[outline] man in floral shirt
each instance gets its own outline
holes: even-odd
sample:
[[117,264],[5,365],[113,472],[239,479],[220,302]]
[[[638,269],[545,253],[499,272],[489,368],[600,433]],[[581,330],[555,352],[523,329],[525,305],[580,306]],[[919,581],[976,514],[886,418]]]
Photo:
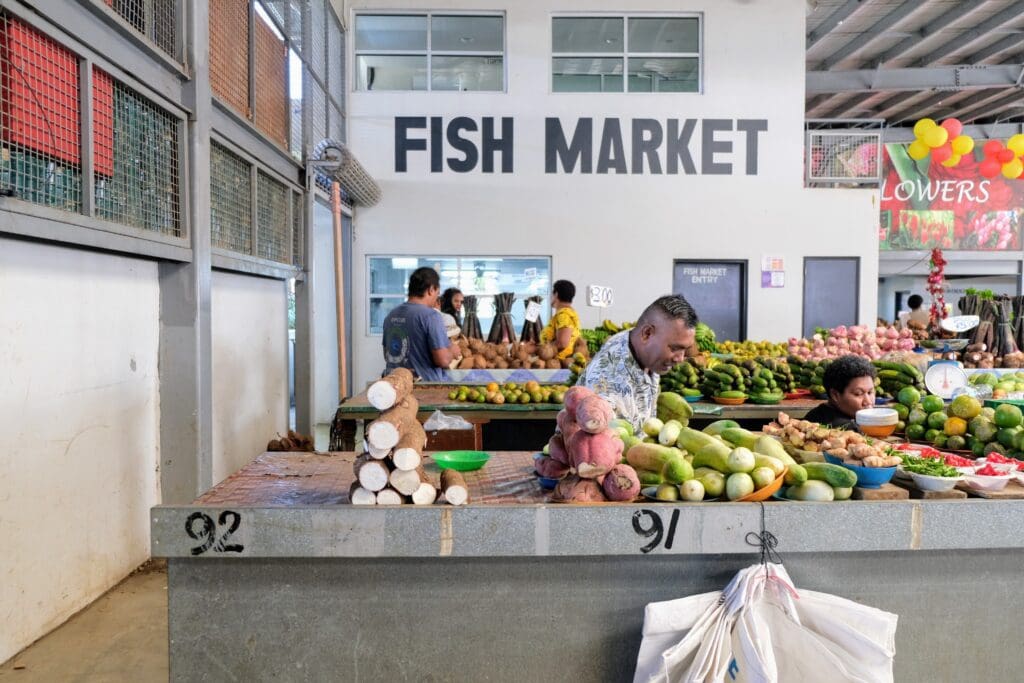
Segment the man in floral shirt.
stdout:
[[695,329],[699,319],[690,304],[680,295],[662,296],[645,309],[634,328],[619,333],[609,338],[587,366],[576,384],[590,388],[609,402],[618,416],[631,422],[636,429],[640,428],[645,420],[655,416],[661,374],[670,370],[684,359],[687,350],[695,344]]

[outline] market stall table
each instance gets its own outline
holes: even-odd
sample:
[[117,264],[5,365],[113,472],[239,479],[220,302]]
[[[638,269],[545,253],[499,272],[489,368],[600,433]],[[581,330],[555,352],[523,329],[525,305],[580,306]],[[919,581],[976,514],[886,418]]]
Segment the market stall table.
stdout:
[[[458,403],[447,398],[452,385],[416,385],[413,396],[419,401],[419,420],[426,421],[437,409],[449,415],[462,417],[474,425],[473,443],[461,443],[460,447],[479,449],[483,448],[481,427],[493,420],[554,420],[562,405],[549,403],[523,404]],[[776,405],[760,405],[749,403],[733,406],[702,401],[691,404],[695,412],[694,421],[721,419],[770,421],[780,412],[787,412],[791,417],[801,418],[822,402],[816,399],[785,400]],[[367,401],[366,390],[348,399],[339,405],[331,428],[329,448],[333,451],[354,450],[358,423],[374,419],[381,413]],[[437,448],[453,448],[457,446],[444,444]]]
[[[152,555],[168,558],[170,669],[172,681],[297,679],[306,680],[630,680],[646,603],[721,589],[737,570],[758,559],[745,536],[760,531],[762,505],[749,503],[662,504],[649,502],[591,505],[549,504],[532,475],[530,452],[496,452],[483,471],[466,474],[473,500],[469,506],[354,507],[345,504],[354,454],[265,453],[190,505],[157,506],[151,516]],[[816,503],[771,502],[764,505],[765,526],[779,539],[778,551],[799,587],[836,594],[899,614],[895,680],[975,680],[980,670],[992,681],[1020,678],[1015,658],[994,656],[993,644],[1015,642],[1024,596],[1020,567],[1024,545],[1024,501],[971,500]]]

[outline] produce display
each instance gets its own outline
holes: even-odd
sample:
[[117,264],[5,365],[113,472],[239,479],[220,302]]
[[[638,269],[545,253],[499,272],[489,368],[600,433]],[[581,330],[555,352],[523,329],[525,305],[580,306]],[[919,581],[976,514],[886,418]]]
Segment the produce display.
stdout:
[[929,476],[956,478],[961,476],[961,472],[955,467],[948,465],[942,460],[935,458],[931,458],[912,456],[908,456],[903,463],[903,469],[908,472]]
[[1024,459],[1024,416],[1018,406],[1003,403],[996,408],[983,408],[977,398],[966,394],[957,397],[948,405],[936,396],[916,396],[908,391],[900,395],[900,402],[907,413],[906,422],[906,437],[913,442],[926,442],[937,448],[955,451],[970,451],[976,458],[994,454]]
[[777,419],[762,429],[765,434],[779,438],[783,444],[802,451],[827,453],[857,466],[870,467],[891,467],[900,464],[900,457],[888,443],[865,436],[857,432],[833,428],[809,421],[794,419],[785,413],[779,413]]
[[748,381],[751,375],[750,371],[733,363],[723,362],[713,362],[717,359],[711,359],[704,371],[702,382],[700,389],[704,396],[731,399],[743,399],[747,398]]
[[562,403],[566,392],[570,389],[568,385],[542,385],[535,381],[529,381],[522,384],[511,382],[501,384],[493,382],[481,387],[476,387],[464,385],[453,388],[448,392],[448,399],[460,403],[519,404]]
[[703,369],[698,359],[689,358],[685,361],[677,365],[671,370],[660,377],[660,386],[662,391],[674,392],[684,396],[701,396],[700,386],[702,379]]
[[718,351],[718,346],[716,342],[716,336],[714,332],[709,326],[704,323],[698,323],[695,332],[695,339],[698,349],[703,353],[714,353]]
[[900,329],[894,326],[879,326],[873,329],[862,325],[838,326],[829,330],[821,330],[810,339],[793,337],[788,340],[788,354],[804,360],[821,360],[851,354],[859,355],[874,360],[880,359],[887,353],[894,351],[911,351],[915,346],[913,334],[910,329]]
[[457,341],[463,357],[456,367],[463,370],[478,369],[556,369],[567,368],[576,361],[576,355],[582,356],[585,360],[589,353],[586,342],[581,339],[577,341],[573,357],[561,360],[557,359],[558,349],[554,343],[539,344],[528,342],[521,343],[517,341],[510,344],[485,342],[479,339],[462,337]]
[[762,357],[785,357],[788,352],[787,344],[767,341],[746,341],[740,342],[726,340],[717,345],[719,353],[730,354],[736,359],[741,360]]
[[923,373],[913,363],[879,360],[872,361],[877,370],[878,376],[877,386],[880,390],[875,394],[889,398],[895,398],[905,389],[909,387],[921,392],[926,392]]

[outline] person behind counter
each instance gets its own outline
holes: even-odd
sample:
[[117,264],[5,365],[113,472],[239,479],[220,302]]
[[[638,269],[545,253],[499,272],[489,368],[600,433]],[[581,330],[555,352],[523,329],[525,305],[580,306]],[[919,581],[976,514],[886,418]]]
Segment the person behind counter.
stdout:
[[558,349],[557,358],[561,360],[570,357],[573,353],[576,342],[579,338],[581,325],[579,318],[572,306],[576,291],[575,285],[571,282],[566,280],[558,280],[553,284],[551,301],[554,314],[542,331],[540,339],[543,343],[554,342]]
[[457,288],[451,287],[444,290],[441,296],[440,310],[444,314],[451,316],[457,326],[461,328],[463,322],[462,313],[462,307],[464,296],[461,290]]
[[698,323],[697,314],[685,298],[679,295],[671,295],[658,298],[643,311],[634,328],[615,334],[607,340],[582,373],[577,384],[591,389],[610,403],[618,416],[631,422],[635,429],[640,429],[644,421],[656,415],[660,381],[659,374],[669,371],[684,359],[687,350],[695,345],[695,329]]
[[427,381],[447,381],[447,369],[458,353],[458,346],[451,346],[441,315],[435,308],[440,290],[438,273],[430,267],[422,267],[415,270],[409,278],[407,302],[399,305],[388,314],[383,323],[383,351],[386,364],[384,375],[398,367],[404,367],[410,370],[420,379]]
[[930,322],[930,313],[927,309],[923,308],[923,298],[917,294],[913,294],[907,300],[907,304],[910,308],[909,312],[900,312],[899,317],[902,327],[906,328],[910,322],[913,322],[926,325]]
[[850,427],[856,429],[855,417],[858,410],[875,407],[875,384],[876,370],[873,364],[862,356],[846,355],[833,360],[824,372],[823,385],[828,396],[828,401],[809,411],[804,420],[832,427]]

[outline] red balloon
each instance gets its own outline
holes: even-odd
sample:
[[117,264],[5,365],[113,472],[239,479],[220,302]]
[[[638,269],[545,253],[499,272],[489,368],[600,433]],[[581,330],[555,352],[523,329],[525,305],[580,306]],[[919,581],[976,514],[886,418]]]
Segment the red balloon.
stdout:
[[986,158],[979,166],[979,173],[984,177],[990,179],[995,178],[1001,171],[1001,164],[996,159],[990,158]]
[[961,135],[963,127],[962,123],[957,118],[950,118],[941,122],[940,126],[947,130],[950,140]]
[[995,157],[998,153],[1004,149],[1002,142],[998,140],[990,140],[985,143],[983,150],[985,157]]
[[940,147],[931,150],[931,157],[934,162],[939,163],[945,162],[952,157],[952,150],[950,144],[946,143]]
[[1012,161],[1016,156],[1012,150],[1006,149],[1001,149],[994,157],[1002,164],[1008,163]]

